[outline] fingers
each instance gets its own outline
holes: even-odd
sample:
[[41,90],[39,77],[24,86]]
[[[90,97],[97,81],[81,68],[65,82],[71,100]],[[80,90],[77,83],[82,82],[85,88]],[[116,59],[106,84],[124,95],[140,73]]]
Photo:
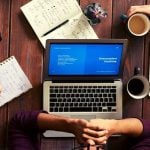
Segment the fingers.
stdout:
[[74,133],[76,136],[79,143],[94,145],[95,144],[105,144],[107,139],[108,139],[109,136],[108,131],[99,124],[100,121],[102,122],[103,120],[98,120],[98,122],[95,122],[96,120],[94,122],[94,123],[86,121],[87,120],[80,119],[78,119],[74,122],[76,122],[76,126],[75,126],[76,128],[74,129],[76,129]]
[[89,143],[89,145],[102,144],[106,144],[106,140],[108,139],[109,135],[107,130],[95,131],[87,128],[85,129],[84,129],[83,133],[79,134],[79,132],[76,136],[76,137],[79,143],[83,143],[88,145]]
[[127,11],[127,15],[130,16],[137,12],[138,12],[138,10],[136,6],[131,6],[129,10]]
[[0,94],[2,91],[2,86],[0,84]]
[[85,130],[84,128],[84,133],[93,137],[97,137],[98,138],[99,137],[108,135],[108,131],[106,130],[102,130],[98,131],[92,130],[88,128],[86,128]]
[[79,144],[87,144],[86,139],[82,138],[84,137],[76,136],[76,138]]
[[[87,124],[87,128],[97,131],[102,130],[106,129],[105,128],[101,126],[100,121],[98,122],[97,120],[96,122],[91,120],[90,123]],[[100,120],[100,119],[99,118],[99,120]]]
[[130,16],[136,13],[145,13],[149,15],[150,13],[150,5],[142,5],[138,6],[131,6],[127,12],[127,15]]
[[87,127],[88,123],[88,121],[83,119],[75,119],[77,127],[78,126]]
[[83,137],[86,139],[91,139],[86,141],[90,143],[88,144],[95,144],[93,143],[98,144],[106,144],[106,142],[108,138],[108,136],[104,136],[96,138],[88,135],[87,134],[83,134]]
[[95,145],[96,144],[92,139],[88,139],[86,142],[87,145]]

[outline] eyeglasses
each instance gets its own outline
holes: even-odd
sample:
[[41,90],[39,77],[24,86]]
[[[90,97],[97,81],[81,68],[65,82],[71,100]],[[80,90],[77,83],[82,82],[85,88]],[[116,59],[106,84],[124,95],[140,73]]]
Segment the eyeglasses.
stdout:
[[92,145],[84,146],[86,145],[82,145],[75,147],[71,150],[104,150],[105,145]]

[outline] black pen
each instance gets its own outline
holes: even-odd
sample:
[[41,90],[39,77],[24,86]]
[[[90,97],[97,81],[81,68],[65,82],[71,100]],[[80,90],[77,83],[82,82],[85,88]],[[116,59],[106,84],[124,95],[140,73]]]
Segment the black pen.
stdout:
[[65,21],[52,29],[44,34],[42,35],[45,36],[55,30],[68,22],[70,20],[67,20]]

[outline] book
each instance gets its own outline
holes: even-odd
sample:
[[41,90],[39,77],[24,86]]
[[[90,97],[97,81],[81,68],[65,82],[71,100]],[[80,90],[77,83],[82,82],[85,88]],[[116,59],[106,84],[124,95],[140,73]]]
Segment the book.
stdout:
[[49,39],[97,39],[98,37],[89,23],[87,18],[83,13],[77,1],[78,0],[32,0],[26,4],[21,7],[21,9],[23,13],[33,29],[35,33],[41,42],[44,47],[46,46],[46,40]]
[[2,88],[2,90],[0,94],[0,106],[1,106],[18,96],[32,88],[32,86],[30,82],[20,66],[14,56],[11,56],[11,57],[0,63],[0,84]]

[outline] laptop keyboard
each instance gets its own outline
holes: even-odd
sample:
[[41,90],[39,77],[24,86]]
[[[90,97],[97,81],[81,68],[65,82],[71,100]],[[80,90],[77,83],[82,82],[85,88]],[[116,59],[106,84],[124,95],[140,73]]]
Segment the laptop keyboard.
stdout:
[[72,86],[62,86],[57,85],[59,86],[50,86],[49,93],[50,91],[50,112],[116,112],[116,86]]

